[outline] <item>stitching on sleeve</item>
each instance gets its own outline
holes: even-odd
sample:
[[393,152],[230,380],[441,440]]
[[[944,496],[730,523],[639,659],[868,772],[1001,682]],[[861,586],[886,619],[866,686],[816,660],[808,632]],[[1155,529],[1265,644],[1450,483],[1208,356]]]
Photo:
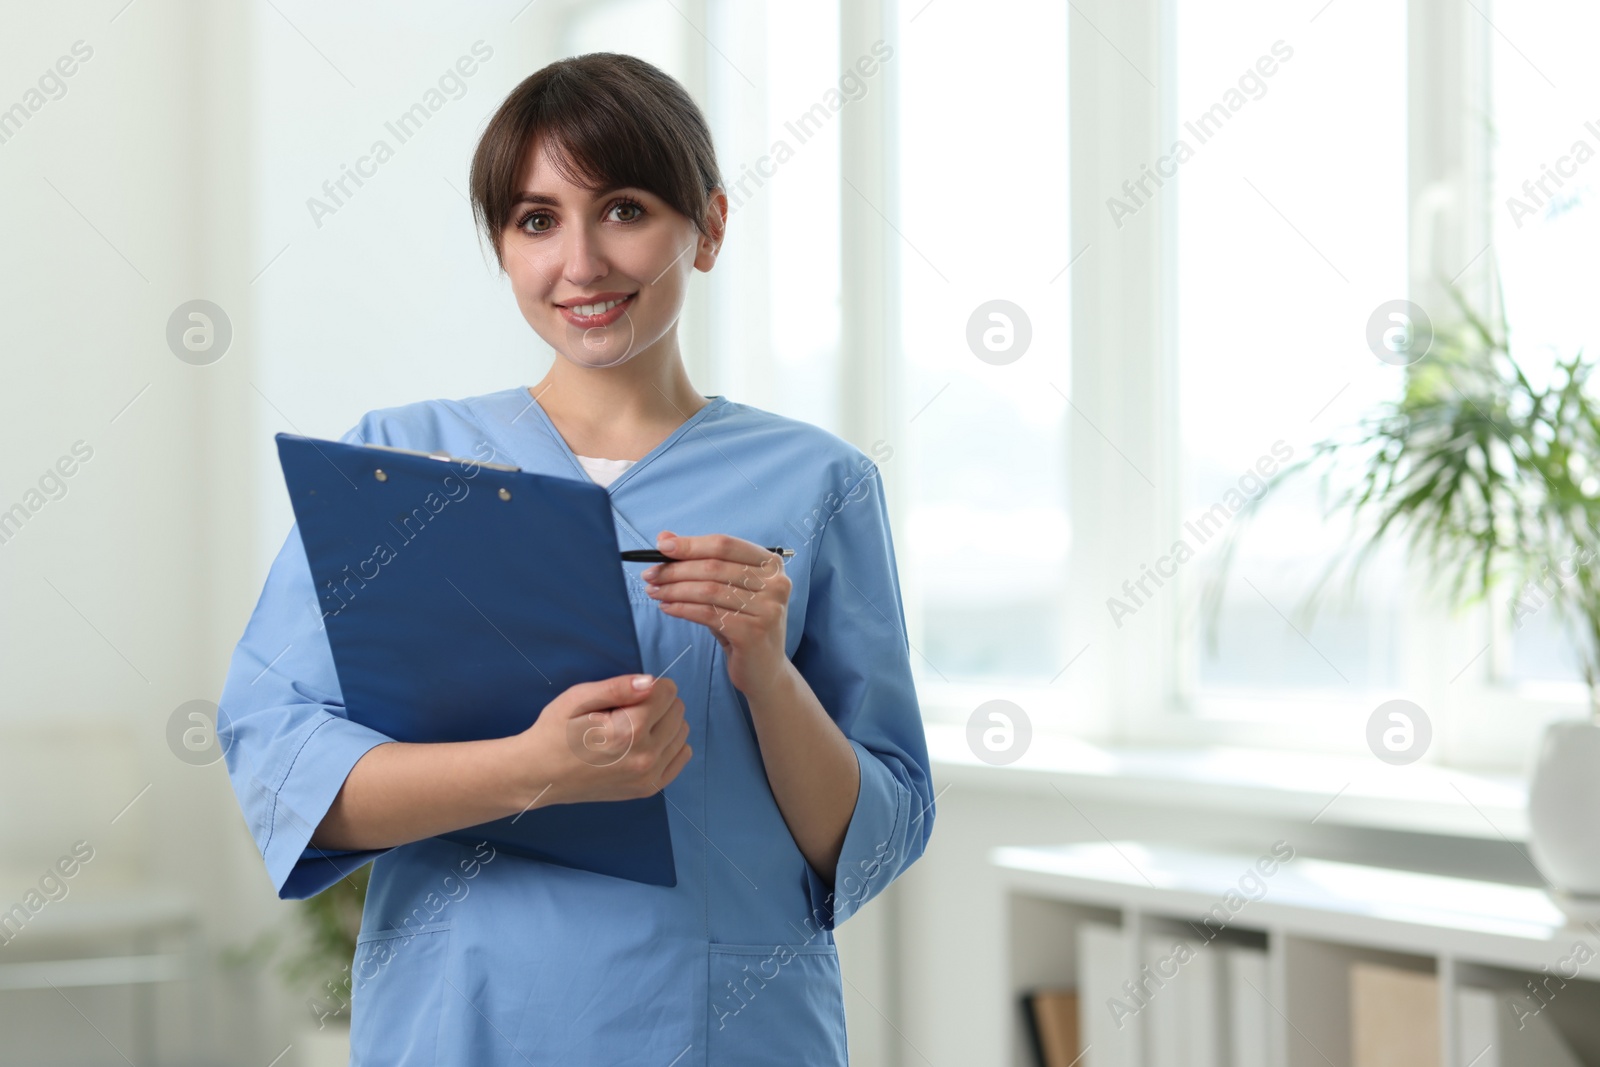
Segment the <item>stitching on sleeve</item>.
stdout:
[[[906,825],[905,815],[907,808],[907,794],[913,792],[901,783],[889,768],[874,753],[873,758],[887,771],[894,788],[896,799],[896,810],[890,834],[890,845],[895,841],[902,840],[906,835],[902,832]],[[885,875],[884,881],[878,886],[877,893],[881,893],[893,880],[893,876],[888,874],[890,866],[889,862],[884,862],[878,870]],[[897,856],[895,866],[898,870],[904,863],[904,856]],[[867,901],[865,897],[856,907],[858,908]]]
[[299,757],[316,733],[332,720],[332,713],[325,713],[329,716],[316,725],[308,734],[291,759],[277,788],[271,791],[272,802],[270,810],[269,829],[266,842],[262,849],[264,857],[268,851],[275,832],[275,819],[279,796],[282,788],[287,782]]
[[844,503],[838,510],[833,512],[824,519],[823,524],[817,535],[817,548],[812,552],[813,568],[816,559],[820,557],[822,545],[822,540],[825,536],[834,519],[852,502],[849,498],[856,488],[869,479],[878,477],[880,473],[876,463],[869,461],[869,467],[854,483],[849,485],[845,492],[840,496]]

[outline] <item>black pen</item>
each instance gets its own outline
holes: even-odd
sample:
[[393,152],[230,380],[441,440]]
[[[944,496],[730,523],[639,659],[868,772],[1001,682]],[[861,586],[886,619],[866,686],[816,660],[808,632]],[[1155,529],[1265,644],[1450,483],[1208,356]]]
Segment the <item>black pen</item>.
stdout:
[[[620,555],[623,562],[647,562],[654,563],[680,561],[675,557],[668,556],[658,551],[659,550],[623,550]],[[769,547],[765,549],[784,558],[794,557],[795,549],[783,547]]]

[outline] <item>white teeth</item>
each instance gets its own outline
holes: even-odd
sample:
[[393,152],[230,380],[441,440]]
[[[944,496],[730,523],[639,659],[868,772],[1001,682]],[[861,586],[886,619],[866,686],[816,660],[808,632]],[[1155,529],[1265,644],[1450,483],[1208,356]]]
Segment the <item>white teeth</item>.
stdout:
[[600,304],[590,304],[574,306],[568,309],[578,315],[587,317],[600,314],[624,302],[628,298],[624,298]]

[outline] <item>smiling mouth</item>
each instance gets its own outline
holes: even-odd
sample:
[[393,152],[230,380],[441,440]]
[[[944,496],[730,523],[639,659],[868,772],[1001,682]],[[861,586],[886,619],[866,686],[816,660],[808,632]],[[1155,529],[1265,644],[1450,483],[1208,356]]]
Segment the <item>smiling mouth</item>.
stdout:
[[586,317],[595,317],[604,313],[613,307],[631,301],[637,293],[604,301],[579,303],[571,302],[555,305],[563,310]]
[[638,294],[634,293],[618,300],[572,305],[556,305],[562,316],[569,324],[579,328],[590,329],[608,326],[622,317]]

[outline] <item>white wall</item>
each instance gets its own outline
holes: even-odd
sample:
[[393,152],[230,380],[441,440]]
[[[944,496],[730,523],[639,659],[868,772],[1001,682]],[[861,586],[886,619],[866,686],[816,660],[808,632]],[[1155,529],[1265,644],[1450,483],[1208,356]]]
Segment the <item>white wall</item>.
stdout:
[[[247,205],[234,191],[249,181],[242,122],[247,58],[237,11],[183,0],[162,3],[8,7],[0,37],[0,108],[14,105],[78,41],[81,60],[58,99],[47,99],[0,147],[0,192],[7,206],[0,255],[0,350],[6,382],[0,394],[0,508],[23,502],[42,474],[79,441],[89,456],[0,548],[3,689],[0,693],[0,907],[9,909],[76,840],[88,841],[95,854],[41,918],[62,918],[125,885],[159,883],[194,899],[216,944],[246,934],[262,922],[270,896],[220,764],[199,769],[177,760],[165,740],[169,717],[185,701],[215,697],[238,614],[220,611],[241,543],[248,543],[247,486],[237,469],[245,343],[211,368],[182,363],[166,345],[167,319],[177,305],[199,296],[237,307]],[[0,995],[0,1025],[12,1054],[38,1063],[116,1057],[108,1042],[130,1049],[131,1002],[122,990],[84,990]],[[31,950],[26,928],[3,952],[13,959]]]

